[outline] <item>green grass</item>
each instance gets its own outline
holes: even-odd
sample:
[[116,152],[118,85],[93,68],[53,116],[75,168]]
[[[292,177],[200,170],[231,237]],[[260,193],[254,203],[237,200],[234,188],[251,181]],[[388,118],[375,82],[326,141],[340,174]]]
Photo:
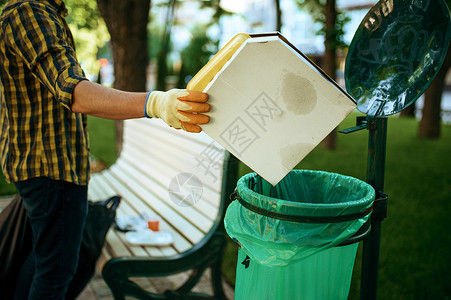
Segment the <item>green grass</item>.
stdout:
[[88,128],[89,132],[90,144],[91,155],[93,159],[99,160],[103,162],[107,165],[113,164],[117,157],[116,150],[115,141],[116,137],[115,132],[115,121],[94,117],[88,116]]
[[[389,195],[388,208],[388,217],[382,224],[378,289],[378,299],[451,299],[451,235],[448,230],[451,226],[451,160],[448,156],[451,152],[451,126],[442,126],[442,137],[437,140],[422,140],[417,137],[418,122],[412,119],[389,117],[388,127],[387,152],[385,175],[385,193]],[[338,150],[330,151],[319,146],[300,163],[297,168],[329,171],[351,176],[364,180],[366,175],[368,132],[364,130],[346,135],[338,134]],[[114,122],[90,117],[89,122],[92,152],[95,157],[111,164],[115,160],[114,139],[112,132]],[[224,273],[230,282],[234,282],[236,263],[236,246],[231,241],[227,246],[224,258]],[[349,299],[359,299],[361,249],[359,249],[354,271],[350,295]],[[354,113],[342,123],[340,129],[354,126],[356,116]],[[3,178],[0,182],[0,194],[10,193],[3,183]],[[251,171],[242,164],[240,171],[240,176]]]
[[13,183],[7,183],[5,180],[3,173],[0,173],[0,196],[9,195],[15,194],[17,191]]
[[[387,151],[385,175],[385,193],[389,195],[388,206],[388,217],[382,224],[378,289],[378,299],[451,299],[451,235],[449,231],[451,224],[451,161],[448,157],[451,152],[451,126],[442,126],[442,137],[438,140],[422,140],[417,137],[418,122],[412,119],[390,117],[388,123]],[[338,134],[338,148],[335,152],[324,149],[320,146],[313,150],[296,168],[335,172],[365,180],[366,175],[368,132],[364,130],[347,135]],[[355,266],[349,299],[359,299],[361,267],[361,244]],[[233,283],[236,260],[235,247],[231,241],[227,249],[224,267],[228,279]],[[340,129],[354,126],[356,115],[353,114],[342,123]],[[246,173],[251,170],[244,167],[242,173]]]

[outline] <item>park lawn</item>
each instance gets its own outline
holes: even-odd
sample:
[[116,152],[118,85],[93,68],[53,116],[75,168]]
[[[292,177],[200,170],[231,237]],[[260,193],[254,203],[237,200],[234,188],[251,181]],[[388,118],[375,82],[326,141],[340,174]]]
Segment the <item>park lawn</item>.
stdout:
[[[449,231],[451,224],[451,160],[447,156],[451,154],[451,126],[447,125],[442,126],[442,137],[437,140],[424,140],[417,137],[418,123],[415,119],[390,117],[388,123],[387,149],[384,192],[389,195],[388,206],[388,217],[382,222],[382,231],[380,255],[378,290],[378,299],[450,299],[451,295],[451,235]],[[368,133],[366,129],[355,133],[338,135],[338,147],[336,151],[329,151],[320,146],[315,148],[296,168],[335,172],[365,180],[366,174]],[[236,260],[234,243],[230,241],[226,251],[224,267],[226,277],[233,284]],[[360,299],[361,249],[360,245],[354,271],[349,299]],[[355,124],[355,114],[353,114],[340,125],[340,129],[351,127]],[[247,167],[242,167],[241,175],[250,171]]]
[[108,120],[96,117],[88,116],[88,125],[90,144],[91,155],[92,159],[98,160],[108,165],[112,165],[117,157],[115,141],[116,141],[115,126],[115,120]]
[[[387,153],[385,179],[385,193],[389,195],[388,206],[388,217],[382,224],[382,234],[380,254],[378,299],[451,299],[451,235],[448,230],[451,226],[451,183],[451,160],[447,156],[451,154],[451,125],[442,125],[442,137],[437,140],[425,140],[417,138],[418,122],[413,119],[390,117],[388,123]],[[338,150],[330,151],[317,146],[296,168],[327,171],[355,177],[364,180],[366,176],[367,142],[368,133],[365,129],[348,135],[338,134]],[[96,158],[111,164],[116,156],[114,144],[114,122],[96,118],[89,118],[89,125],[92,155]],[[224,257],[224,276],[233,284],[235,276],[236,254],[236,245],[229,240]],[[361,246],[355,266],[349,299],[359,299]],[[14,187],[5,183],[2,176],[0,182],[0,195],[15,193]],[[352,114],[339,127],[346,128],[354,125],[356,114]],[[240,166],[240,176],[251,171],[245,165]]]

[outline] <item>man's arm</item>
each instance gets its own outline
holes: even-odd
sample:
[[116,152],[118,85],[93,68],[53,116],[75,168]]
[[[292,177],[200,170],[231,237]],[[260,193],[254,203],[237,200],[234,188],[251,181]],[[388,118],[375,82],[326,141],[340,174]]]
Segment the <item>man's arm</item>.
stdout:
[[86,80],[81,80],[75,87],[72,96],[71,108],[73,112],[82,113],[104,118],[117,120],[137,118],[145,116],[154,118],[160,118],[165,121],[168,125],[177,129],[183,129],[190,132],[199,132],[203,129],[198,125],[207,124],[210,119],[205,113],[210,111],[210,105],[206,102],[209,96],[205,93],[175,89],[164,92],[155,91],[150,93],[141,93],[125,92],[100,85]]
[[126,92],[106,87],[96,83],[85,80],[78,83],[75,87],[72,98],[72,104],[71,108],[73,112],[87,114],[98,117],[109,119],[120,120],[144,117],[144,109],[147,93],[142,93]]

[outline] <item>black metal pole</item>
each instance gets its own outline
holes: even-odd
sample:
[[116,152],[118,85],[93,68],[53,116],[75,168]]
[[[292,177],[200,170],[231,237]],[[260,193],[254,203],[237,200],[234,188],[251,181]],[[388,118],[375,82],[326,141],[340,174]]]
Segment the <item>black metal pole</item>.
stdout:
[[[385,216],[386,212],[387,198],[382,197],[382,201],[375,201],[372,215],[371,232],[364,240],[363,245],[361,288],[361,300],[377,299],[377,287],[381,230],[381,222]],[[372,185],[376,192],[376,198],[380,200],[383,193],[386,149],[387,129],[387,117],[368,117],[368,128],[369,132],[368,153],[367,176],[367,182]]]

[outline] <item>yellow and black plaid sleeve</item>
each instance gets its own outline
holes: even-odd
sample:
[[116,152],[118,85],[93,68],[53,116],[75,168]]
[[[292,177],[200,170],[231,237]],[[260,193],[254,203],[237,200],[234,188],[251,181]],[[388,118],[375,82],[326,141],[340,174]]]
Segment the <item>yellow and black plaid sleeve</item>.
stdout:
[[36,177],[44,176],[85,186],[89,179],[89,148],[86,115],[74,113],[70,110],[74,88],[79,81],[86,79],[83,71],[76,59],[72,36],[62,13],[64,6],[62,0],[9,0],[0,17],[0,125],[2,129],[0,136],[0,153],[3,172],[7,181],[20,181]]
[[74,48],[69,37],[69,31],[65,28],[64,23],[58,22],[59,15],[54,7],[38,2],[25,2],[12,12],[11,16],[6,21],[5,28],[8,35],[6,41],[11,50],[23,60],[27,66],[53,96],[69,109],[71,105],[73,89],[80,80],[86,79],[83,71],[76,58]]

